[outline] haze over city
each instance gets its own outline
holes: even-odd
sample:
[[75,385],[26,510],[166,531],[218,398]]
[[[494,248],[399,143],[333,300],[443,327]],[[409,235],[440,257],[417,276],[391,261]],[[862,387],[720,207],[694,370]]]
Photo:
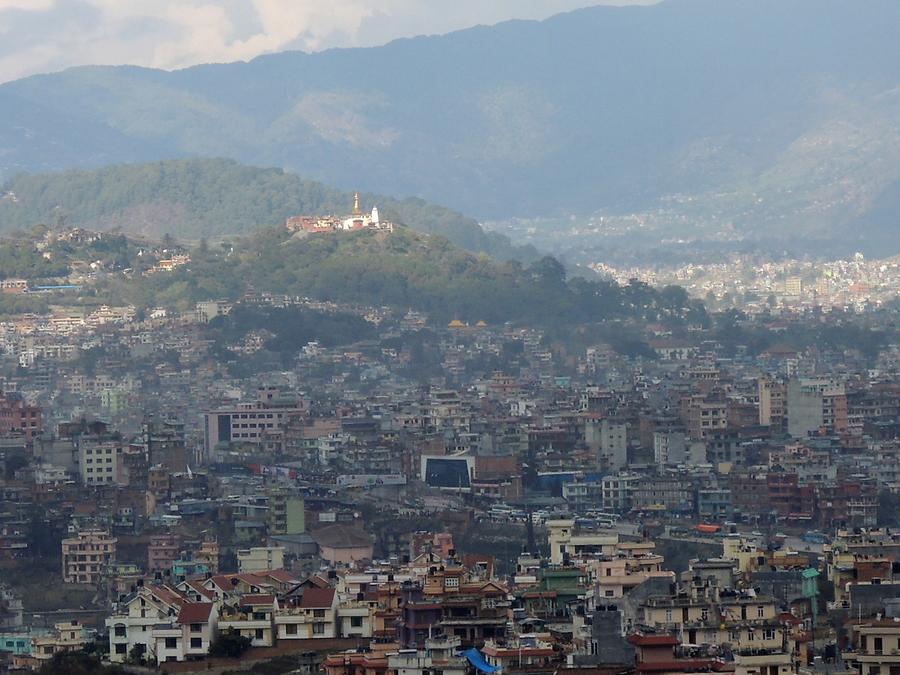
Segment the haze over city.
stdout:
[[210,673],[231,675],[895,675],[900,671],[900,6],[895,0],[690,0],[589,4],[582,0],[227,0],[0,0],[0,673],[55,675]]

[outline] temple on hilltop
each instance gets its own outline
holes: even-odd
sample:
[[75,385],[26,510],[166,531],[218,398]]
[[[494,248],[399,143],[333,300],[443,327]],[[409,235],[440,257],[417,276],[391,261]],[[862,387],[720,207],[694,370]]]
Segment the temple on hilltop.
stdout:
[[302,231],[313,233],[373,229],[392,232],[394,227],[392,223],[381,220],[376,206],[368,213],[362,211],[360,195],[357,191],[354,195],[353,209],[350,215],[342,218],[334,216],[296,216],[288,218],[286,222],[287,229],[293,232]]

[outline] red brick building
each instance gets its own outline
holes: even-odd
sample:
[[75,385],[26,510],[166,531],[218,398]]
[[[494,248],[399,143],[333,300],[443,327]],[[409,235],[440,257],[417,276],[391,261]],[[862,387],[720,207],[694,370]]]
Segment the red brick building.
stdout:
[[40,407],[28,405],[20,395],[15,393],[0,394],[0,433],[22,432],[29,442],[42,432],[42,413]]

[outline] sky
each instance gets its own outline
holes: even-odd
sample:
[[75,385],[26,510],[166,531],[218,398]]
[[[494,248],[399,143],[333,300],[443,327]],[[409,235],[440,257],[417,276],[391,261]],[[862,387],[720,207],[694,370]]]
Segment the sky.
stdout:
[[426,34],[437,34],[481,24],[491,24],[512,18],[538,19],[592,4],[654,4],[652,0],[0,0],[0,82],[85,64],[121,65],[126,64],[172,69],[203,63],[247,60],[261,54],[293,49],[312,51],[335,47],[374,46],[396,38]]

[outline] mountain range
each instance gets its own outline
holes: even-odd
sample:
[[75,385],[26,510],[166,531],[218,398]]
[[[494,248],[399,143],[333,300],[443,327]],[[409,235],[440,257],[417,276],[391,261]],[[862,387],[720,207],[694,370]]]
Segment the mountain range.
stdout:
[[346,189],[424,197],[485,219],[548,214],[646,210],[677,196],[689,228],[702,221],[709,235],[722,227],[748,237],[808,236],[893,241],[900,195],[900,3],[890,0],[667,0],[652,6],[587,8],[541,21],[515,21],[438,36],[399,40],[378,48],[279,53],[244,63],[199,66],[172,72],[133,67],[82,67],[0,85],[0,173],[7,178],[21,171],[39,172],[177,157],[227,157],[251,164],[281,167]]

